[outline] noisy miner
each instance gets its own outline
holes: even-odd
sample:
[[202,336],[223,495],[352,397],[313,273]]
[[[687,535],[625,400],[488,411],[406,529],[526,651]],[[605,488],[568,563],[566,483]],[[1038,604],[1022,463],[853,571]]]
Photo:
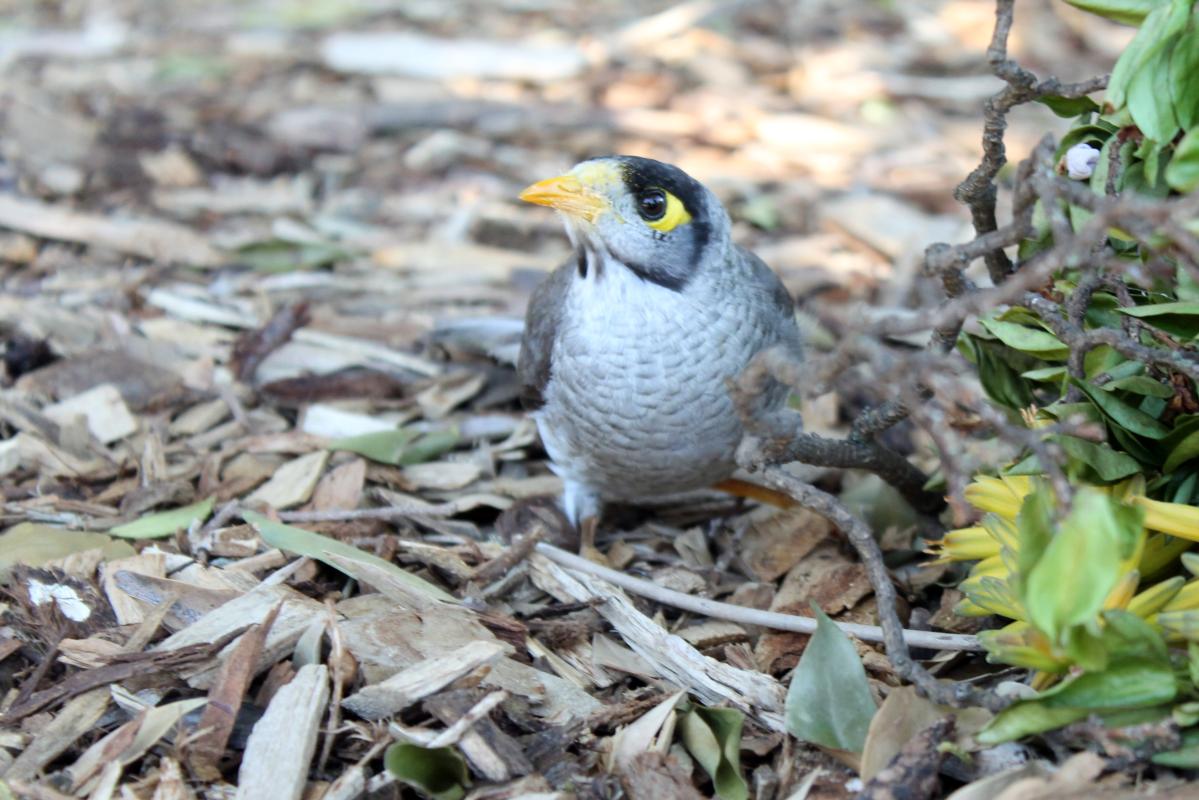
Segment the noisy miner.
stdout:
[[[615,156],[585,160],[563,175],[533,184],[519,198],[560,211],[575,251],[572,259],[553,272],[533,293],[528,307],[518,363],[523,403],[532,412],[553,469],[564,480],[563,511],[574,526],[599,515],[604,501],[637,501],[708,487],[731,477],[743,431],[725,380],[737,377],[760,350],[779,345],[798,358],[802,349],[792,299],[778,277],[763,261],[731,240],[731,220],[715,194],[677,167],[647,158]],[[764,412],[785,404],[787,388],[776,384],[760,399]]]

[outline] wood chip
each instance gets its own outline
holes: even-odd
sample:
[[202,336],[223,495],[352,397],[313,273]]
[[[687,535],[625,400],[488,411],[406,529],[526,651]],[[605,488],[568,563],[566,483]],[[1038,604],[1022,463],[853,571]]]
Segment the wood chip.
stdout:
[[[227,602],[156,645],[158,651],[215,641],[243,629],[248,625],[262,623],[277,605],[282,601],[282,608],[268,635],[262,654],[255,668],[255,674],[269,668],[294,646],[299,637],[312,621],[324,613],[324,606],[288,587],[277,585],[265,585]],[[195,688],[209,689],[216,680],[220,663],[229,658],[232,647],[219,654],[216,664],[208,664],[185,673],[188,683]]]
[[29,744],[4,773],[5,780],[31,780],[44,767],[64,752],[79,738],[87,734],[108,708],[111,694],[106,686],[83,693],[69,701],[49,724],[42,728]]
[[458,679],[502,657],[508,648],[497,642],[480,641],[468,644],[444,656],[424,660],[397,673],[381,683],[368,686],[342,701],[342,706],[366,720],[376,720],[392,716],[420,700],[441,690]]
[[37,237],[106,248],[152,261],[213,268],[223,262],[221,254],[207,242],[207,238],[190,228],[166,221],[149,218],[121,218],[110,215],[94,215],[7,194],[0,194],[0,227],[29,233]]
[[278,468],[270,479],[245,499],[248,504],[263,503],[278,510],[292,508],[309,500],[320,478],[330,455],[328,451],[321,450],[312,452],[284,464]]
[[117,388],[111,384],[102,384],[91,389],[44,408],[43,413],[52,420],[64,425],[76,417],[83,417],[92,436],[105,445],[122,439],[138,431],[138,422],[130,412]]
[[207,698],[208,702],[197,726],[201,733],[189,743],[188,762],[191,770],[200,780],[211,781],[221,778],[219,766],[246,692],[253,677],[268,633],[278,615],[281,604],[269,613],[262,623],[251,627],[233,647],[223,665],[219,675]]
[[275,694],[262,718],[255,724],[247,742],[238,775],[237,800],[258,800],[269,797],[275,800],[299,800],[303,794],[320,727],[329,697],[328,669],[324,666],[310,664],[301,668],[293,679]]
[[596,578],[564,569],[537,553],[530,558],[535,581],[541,588],[564,599],[581,602],[602,601],[596,610],[615,627],[632,649],[653,666],[660,676],[695,694],[705,703],[716,704],[727,702],[744,711],[770,730],[785,730],[782,713],[785,692],[781,685],[768,675],[732,667],[702,655],[678,636],[670,634],[635,607],[621,590]]
[[129,558],[112,560],[104,564],[102,570],[102,587],[120,624],[124,625],[140,623],[145,617],[144,607],[129,594],[121,589],[116,579],[116,574],[123,571],[165,580],[166,571],[164,554],[158,553],[143,553]]

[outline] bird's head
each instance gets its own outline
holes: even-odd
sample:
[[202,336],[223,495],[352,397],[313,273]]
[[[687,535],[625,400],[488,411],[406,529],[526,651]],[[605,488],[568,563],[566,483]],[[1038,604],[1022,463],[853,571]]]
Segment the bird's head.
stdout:
[[563,214],[573,243],[579,249],[580,271],[585,272],[590,262],[602,267],[613,260],[646,280],[680,291],[705,266],[723,256],[728,245],[730,225],[726,212],[711,191],[676,167],[650,159],[628,156],[610,156],[583,161],[565,174],[532,184],[519,195],[522,200],[551,207]]

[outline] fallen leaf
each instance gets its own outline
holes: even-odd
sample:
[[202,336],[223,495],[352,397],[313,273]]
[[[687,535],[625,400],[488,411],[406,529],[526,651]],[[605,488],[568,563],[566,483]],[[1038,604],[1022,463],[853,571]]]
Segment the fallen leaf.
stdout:
[[99,548],[105,558],[121,558],[135,555],[133,548],[125,542],[118,541],[99,533],[62,529],[30,522],[23,522],[6,530],[0,537],[0,582],[7,581],[13,566],[20,564],[33,567],[41,567],[56,559],[95,548]]
[[785,713],[788,731],[798,739],[834,749],[860,753],[864,746],[871,720],[876,711],[862,664],[849,637],[834,624],[824,612],[813,606],[819,624],[793,673],[787,695]]
[[172,535],[180,530],[187,531],[194,523],[207,519],[211,512],[216,498],[210,497],[191,505],[177,509],[148,515],[132,522],[110,528],[109,533],[122,538],[133,539],[158,538]]

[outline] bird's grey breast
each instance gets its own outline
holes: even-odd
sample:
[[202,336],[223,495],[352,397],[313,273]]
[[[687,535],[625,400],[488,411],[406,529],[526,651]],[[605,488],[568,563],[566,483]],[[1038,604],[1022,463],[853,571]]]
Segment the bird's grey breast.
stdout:
[[555,337],[546,405],[538,412],[539,427],[556,468],[564,476],[595,488],[609,498],[629,499],[697,488],[725,478],[733,468],[733,455],[742,431],[724,381],[738,374],[755,352],[770,344],[780,321],[753,291],[698,280],[681,292],[660,286],[614,264],[574,279],[565,297]]

